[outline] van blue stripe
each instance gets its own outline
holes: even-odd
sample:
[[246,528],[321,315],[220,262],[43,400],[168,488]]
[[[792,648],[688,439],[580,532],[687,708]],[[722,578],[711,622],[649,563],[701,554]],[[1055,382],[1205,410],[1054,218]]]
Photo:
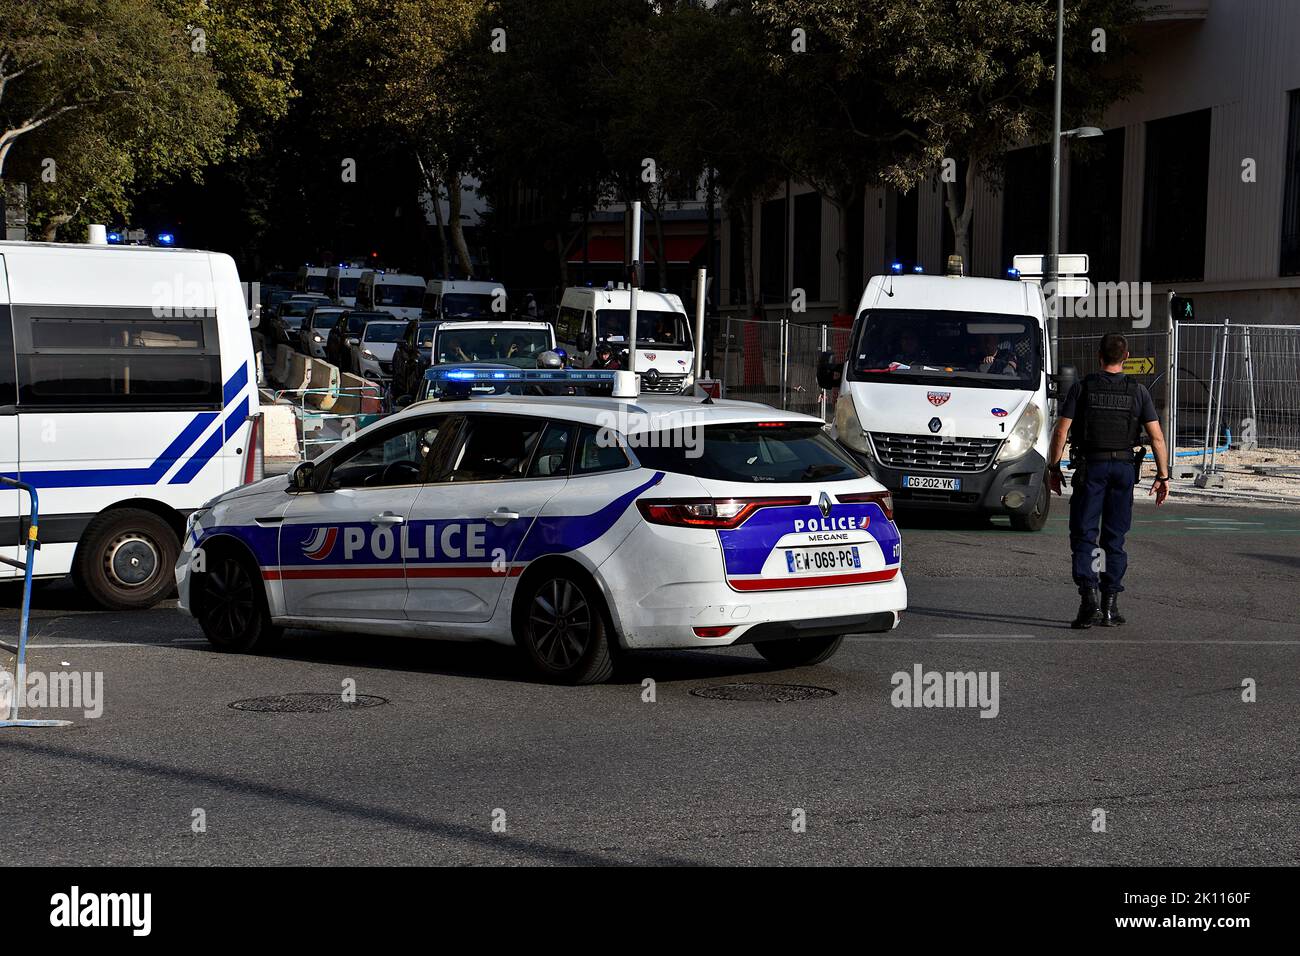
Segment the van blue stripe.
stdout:
[[[149,467],[79,470],[22,471],[22,480],[40,489],[59,488],[103,487],[157,484],[218,417],[218,412],[201,412],[196,414]],[[246,395],[239,405],[228,414],[223,424],[182,467],[170,483],[187,483],[209,462],[248,414],[249,399]],[[248,363],[242,363],[223,387],[224,406],[248,384]],[[6,477],[17,478],[18,473],[8,473]]]

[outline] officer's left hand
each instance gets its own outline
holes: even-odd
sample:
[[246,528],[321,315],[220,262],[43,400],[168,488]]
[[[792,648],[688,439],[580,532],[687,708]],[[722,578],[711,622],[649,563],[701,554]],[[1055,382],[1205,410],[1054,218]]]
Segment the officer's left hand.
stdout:
[[1156,502],[1157,506],[1163,504],[1168,495],[1168,481],[1155,480],[1149,492],[1149,496],[1154,494],[1156,498]]

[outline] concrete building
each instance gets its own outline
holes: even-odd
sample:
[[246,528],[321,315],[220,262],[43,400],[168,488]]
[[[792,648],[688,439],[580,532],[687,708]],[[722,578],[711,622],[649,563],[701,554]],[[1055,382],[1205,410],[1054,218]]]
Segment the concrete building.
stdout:
[[[1296,0],[1165,0],[1132,34],[1143,89],[1107,111],[1102,138],[1065,145],[1062,164],[1062,252],[1088,252],[1094,281],[1148,281],[1158,302],[1169,288],[1194,298],[1199,320],[1246,322],[1300,322],[1300,7]],[[781,311],[791,288],[805,289],[809,320],[828,319],[838,298],[837,210],[806,187],[794,184],[756,206],[754,221],[755,276],[768,312]],[[887,271],[894,260],[940,272],[953,244],[937,176],[907,195],[874,189],[850,215],[849,300],[854,306],[868,276]],[[1016,253],[1046,253],[1050,179],[1049,148],[1043,143],[1007,155],[1005,185],[1000,191],[978,182],[972,225],[970,275],[1002,276]],[[745,311],[737,222],[726,222],[721,232],[721,306]]]

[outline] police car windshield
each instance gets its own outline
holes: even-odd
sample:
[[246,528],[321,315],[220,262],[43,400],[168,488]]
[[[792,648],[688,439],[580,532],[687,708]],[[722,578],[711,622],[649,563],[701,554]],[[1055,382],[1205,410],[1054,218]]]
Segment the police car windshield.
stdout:
[[453,326],[440,326],[435,341],[433,359],[434,364],[453,364],[469,362],[496,362],[530,368],[535,367],[538,354],[551,348],[550,337],[543,329],[524,329],[504,327],[497,329],[460,329]]
[[[687,320],[684,313],[638,309],[637,324],[638,345],[644,348],[651,345],[667,349],[688,349],[692,347]],[[598,339],[625,346],[628,340],[629,309],[601,309],[596,312]]]
[[643,467],[709,479],[751,483],[786,483],[837,481],[863,478],[866,473],[827,436],[820,425],[813,423],[749,422],[706,426],[630,436],[629,443]]
[[494,314],[492,308],[493,296],[486,294],[460,293],[448,293],[443,296],[441,302],[441,311],[444,316],[452,318],[468,318],[489,317]]
[[849,362],[850,380],[920,384],[951,384],[958,381],[962,386],[1031,389],[1037,388],[1041,363],[1041,336],[1036,321],[1029,317],[1003,314],[931,310],[879,309],[863,313]]

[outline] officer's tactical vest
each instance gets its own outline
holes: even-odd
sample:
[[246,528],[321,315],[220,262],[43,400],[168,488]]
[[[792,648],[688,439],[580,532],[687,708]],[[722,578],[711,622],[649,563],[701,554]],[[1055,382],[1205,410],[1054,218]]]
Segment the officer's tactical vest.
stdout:
[[1072,429],[1073,437],[1085,454],[1090,453],[1131,450],[1139,443],[1141,431],[1139,420],[1139,394],[1137,384],[1122,374],[1114,379],[1093,372],[1083,379],[1076,417],[1076,424]]

